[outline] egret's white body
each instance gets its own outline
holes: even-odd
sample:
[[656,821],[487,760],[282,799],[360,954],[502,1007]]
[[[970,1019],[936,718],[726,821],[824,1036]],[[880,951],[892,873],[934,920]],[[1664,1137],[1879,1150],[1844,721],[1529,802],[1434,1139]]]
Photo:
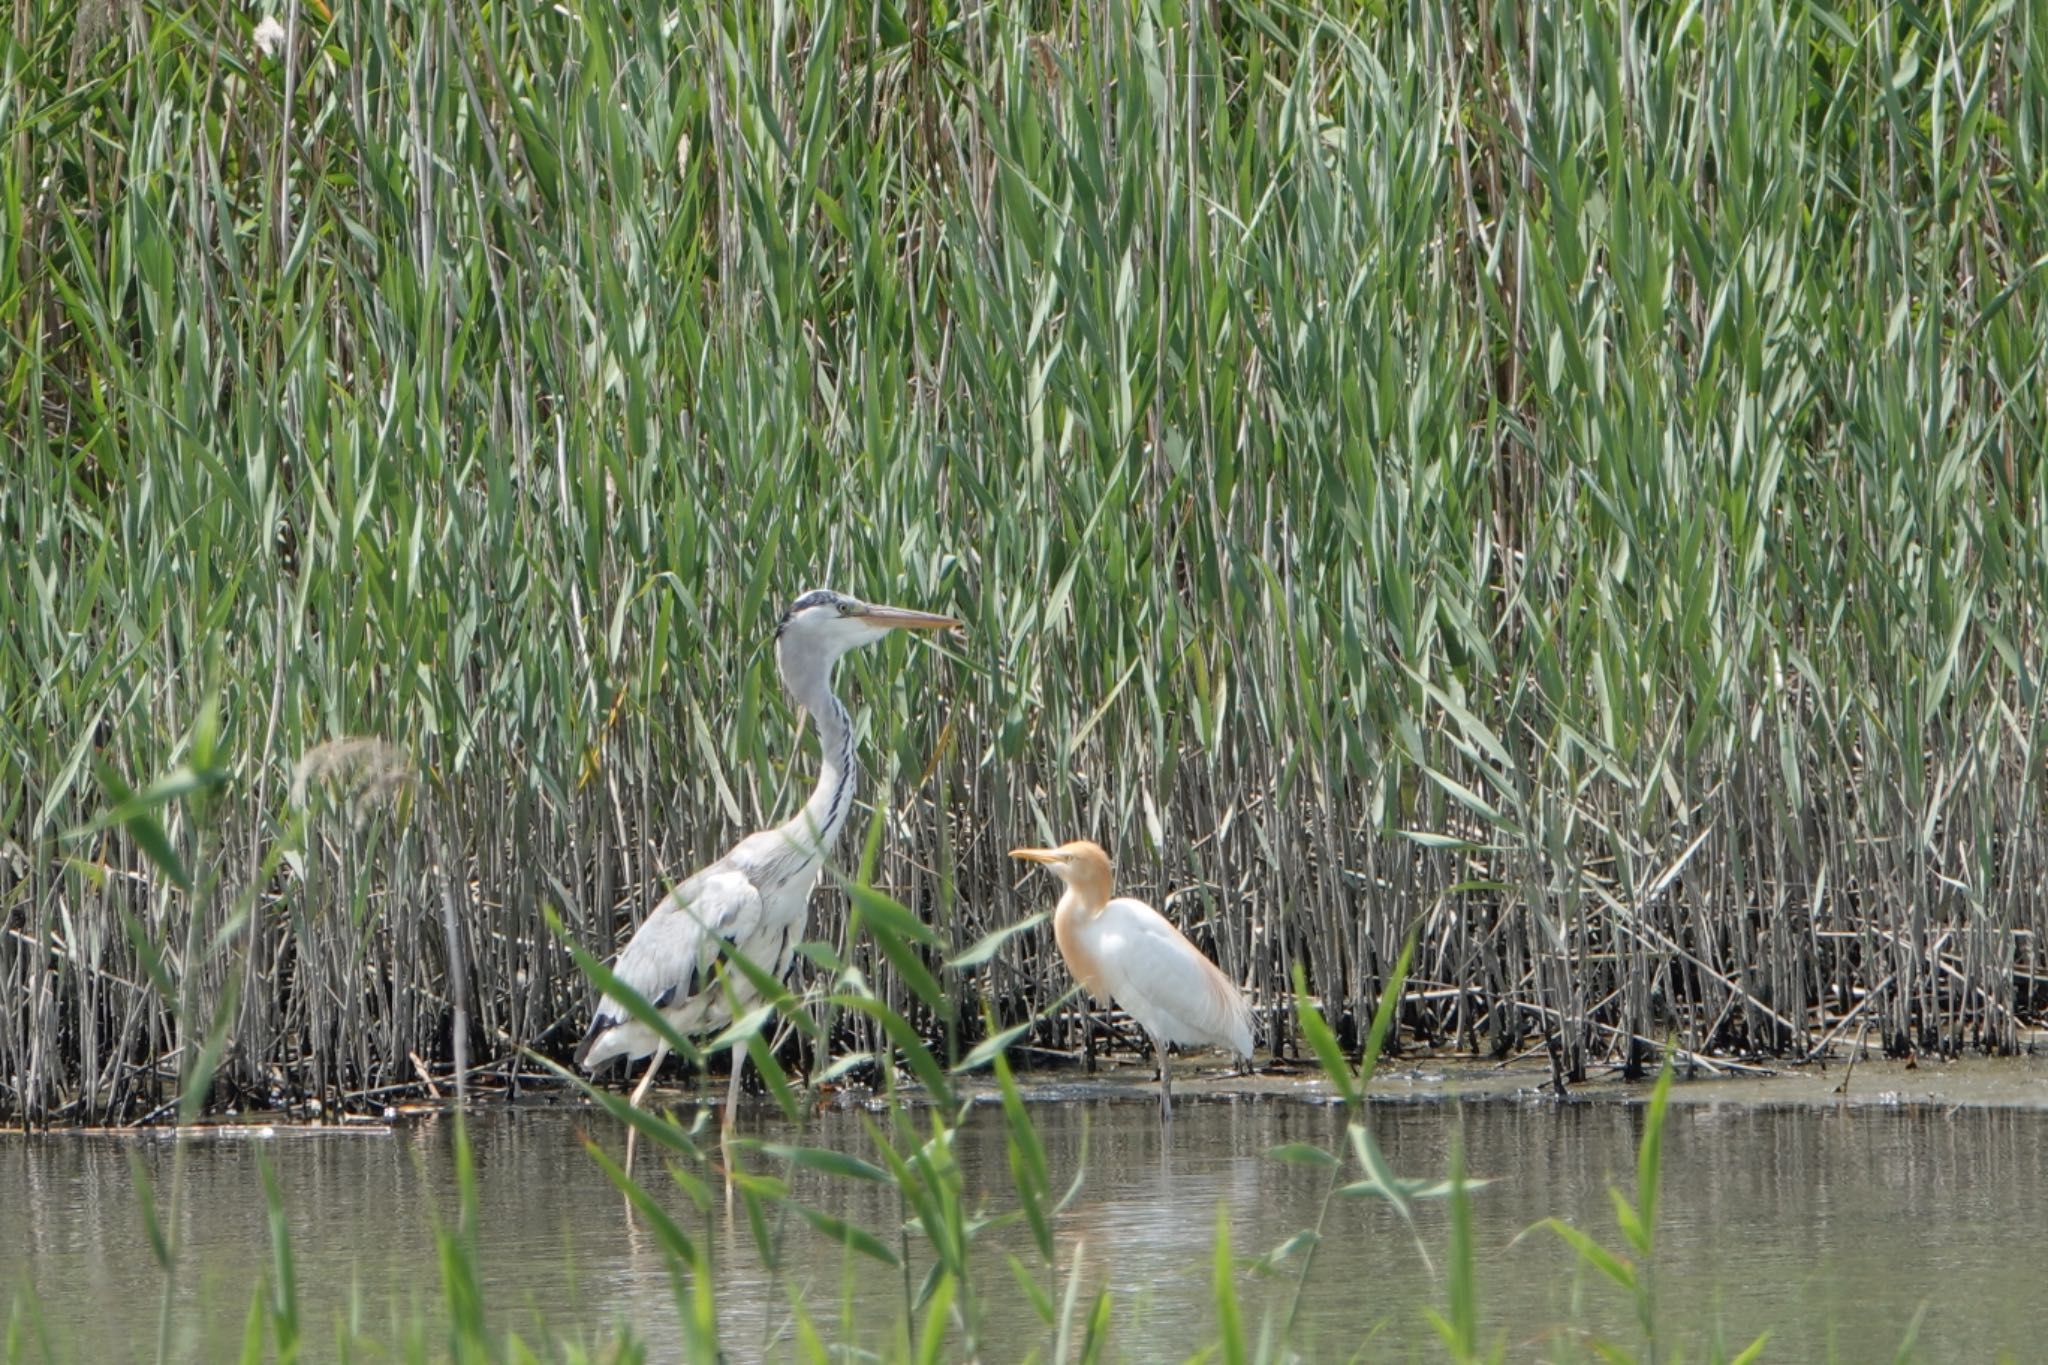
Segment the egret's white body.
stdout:
[[[850,813],[857,779],[854,732],[849,715],[830,688],[837,659],[895,629],[944,629],[960,625],[953,617],[869,604],[821,589],[799,596],[778,625],[775,648],[785,685],[819,730],[824,764],[813,794],[798,815],[775,829],[749,834],[720,859],[679,884],[644,921],[613,965],[614,976],[648,1001],[683,1035],[706,1033],[731,1021],[734,1001],[744,1007],[755,1000],[748,981],[737,971],[720,980],[713,967],[728,947],[780,978],[788,972],[804,930],[811,890]],[[653,1058],[631,1101],[639,1104],[667,1050],[659,1035],[608,995],[599,1004],[574,1060],[590,1072],[617,1058]],[[732,1125],[744,1055],[735,1049],[723,1129]]]
[[1131,897],[1112,897],[1113,873],[1106,853],[1092,841],[1076,840],[1053,849],[1016,849],[1011,856],[1042,864],[1061,878],[1066,887],[1052,917],[1056,942],[1071,971],[1091,997],[1121,1006],[1151,1037],[1159,1058],[1162,1112],[1170,1117],[1170,1077],[1166,1045],[1218,1047],[1246,1061],[1254,1051],[1251,1007],[1228,977],[1150,905]]

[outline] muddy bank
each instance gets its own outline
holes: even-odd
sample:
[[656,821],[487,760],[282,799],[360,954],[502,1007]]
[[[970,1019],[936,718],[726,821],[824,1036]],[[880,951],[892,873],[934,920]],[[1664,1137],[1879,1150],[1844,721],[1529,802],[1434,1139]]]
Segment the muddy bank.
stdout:
[[[1866,1058],[1747,1066],[1739,1073],[1722,1064],[1680,1067],[1672,1093],[1673,1103],[1760,1106],[1841,1104],[1928,1105],[2048,1109],[2048,1031],[2024,1037],[2021,1056],[1896,1060],[1872,1054]],[[1368,1092],[1377,1101],[1514,1100],[1555,1103],[1549,1067],[1540,1059],[1503,1064],[1457,1056],[1427,1057],[1384,1058]],[[1177,1103],[1181,1098],[1292,1099],[1315,1103],[1337,1103],[1331,1087],[1315,1068],[1293,1062],[1261,1066],[1248,1075],[1228,1073],[1199,1059],[1180,1059],[1172,1082]],[[1027,1099],[1038,1102],[1132,1099],[1156,1103],[1156,1075],[1149,1064],[1104,1060],[1093,1075],[1071,1072],[1034,1072],[1023,1079]],[[1586,1082],[1568,1087],[1567,1102],[1635,1102],[1648,1095],[1649,1081],[1628,1081],[1617,1067],[1596,1069]]]

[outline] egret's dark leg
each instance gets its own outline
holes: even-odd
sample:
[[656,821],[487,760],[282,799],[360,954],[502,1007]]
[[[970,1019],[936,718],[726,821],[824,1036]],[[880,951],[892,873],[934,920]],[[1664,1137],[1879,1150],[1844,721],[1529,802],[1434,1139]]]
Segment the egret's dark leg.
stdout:
[[1154,1042],[1158,1060],[1161,1104],[1161,1116],[1163,1122],[1171,1122],[1172,1110],[1170,1088],[1170,1066],[1167,1049],[1167,1045],[1163,1039],[1155,1037]]
[[[631,1095],[629,1103],[635,1108],[639,1108],[652,1083],[655,1075],[665,1058],[667,1050],[665,1045],[658,1044],[640,1082]],[[624,1165],[626,1173],[630,1175],[633,1164],[638,1129],[629,1126]]]

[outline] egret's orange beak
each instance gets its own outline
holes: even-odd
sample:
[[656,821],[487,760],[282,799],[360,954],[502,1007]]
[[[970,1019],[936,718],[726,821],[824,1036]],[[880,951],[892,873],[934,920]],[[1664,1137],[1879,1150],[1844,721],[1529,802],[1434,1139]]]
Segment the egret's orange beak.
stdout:
[[1061,855],[1055,850],[1035,848],[1018,848],[1010,851],[1010,857],[1046,865],[1059,863]]
[[942,630],[959,628],[962,622],[949,616],[893,606],[869,605],[859,618],[876,629]]

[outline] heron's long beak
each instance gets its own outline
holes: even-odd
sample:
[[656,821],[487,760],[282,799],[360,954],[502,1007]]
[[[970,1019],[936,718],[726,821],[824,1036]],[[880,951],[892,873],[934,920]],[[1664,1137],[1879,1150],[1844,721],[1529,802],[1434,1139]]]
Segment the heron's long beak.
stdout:
[[962,622],[949,616],[893,606],[871,605],[860,616],[864,622],[878,629],[942,630],[959,628]]
[[1054,850],[1034,848],[1018,848],[1010,851],[1009,857],[1047,865],[1051,865],[1059,861],[1060,855]]

